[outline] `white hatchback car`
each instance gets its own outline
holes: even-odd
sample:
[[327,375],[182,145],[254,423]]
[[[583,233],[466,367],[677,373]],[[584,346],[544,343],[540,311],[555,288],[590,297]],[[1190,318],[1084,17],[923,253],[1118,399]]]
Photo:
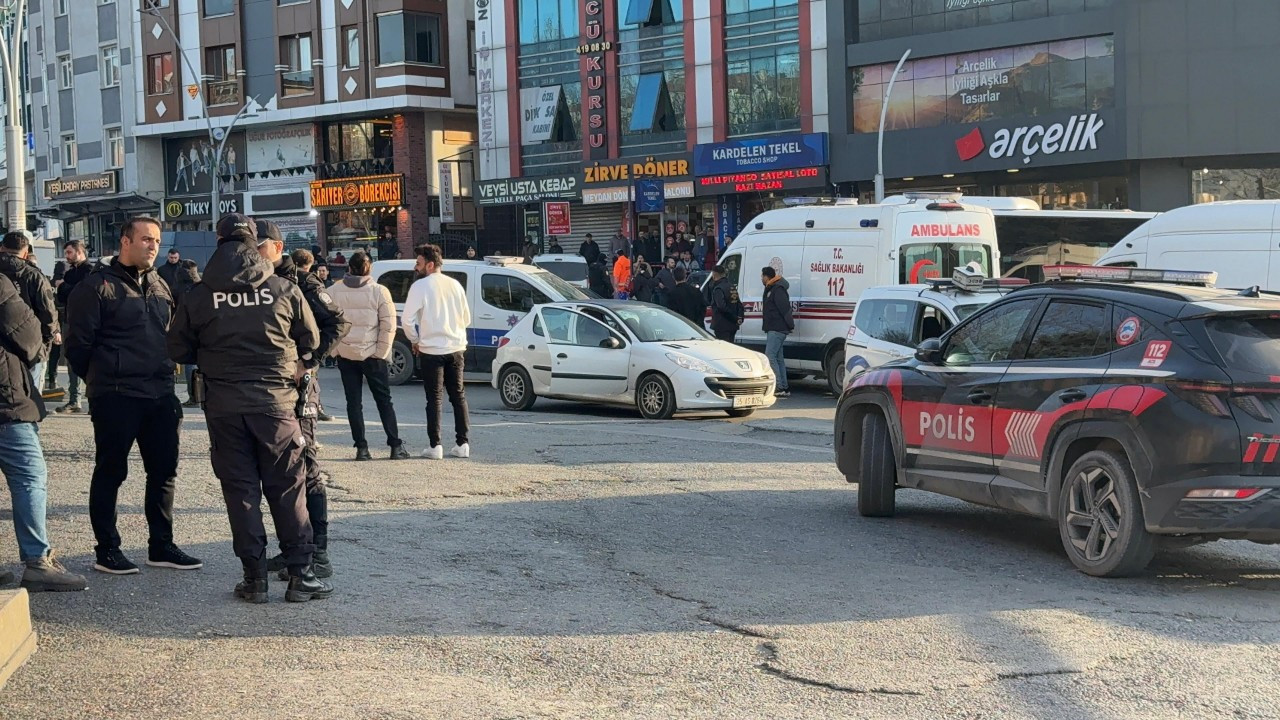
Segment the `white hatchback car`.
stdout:
[[733,417],[743,417],[775,403],[775,380],[765,355],[713,338],[705,330],[661,306],[631,301],[595,300],[541,305],[510,330],[502,340],[493,364],[493,383],[506,407],[519,411],[530,408],[538,396],[635,406],[646,419],[665,419],[680,411],[723,410]]
[[917,346],[924,340],[937,337],[987,304],[1000,298],[1014,287],[1028,284],[1026,280],[1015,278],[980,281],[981,289],[963,289],[952,280],[935,280],[925,284],[893,285],[870,288],[861,294],[846,337],[844,382],[845,386],[863,372],[900,358],[912,356]]

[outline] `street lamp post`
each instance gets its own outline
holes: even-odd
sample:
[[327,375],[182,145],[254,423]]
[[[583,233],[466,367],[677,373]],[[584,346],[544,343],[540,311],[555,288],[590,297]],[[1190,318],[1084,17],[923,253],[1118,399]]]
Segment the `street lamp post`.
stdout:
[[0,67],[3,71],[7,104],[6,108],[7,114],[5,129],[7,176],[5,195],[5,214],[10,230],[26,230],[25,156],[26,146],[24,129],[22,123],[22,84],[19,75],[22,67],[21,54],[23,49],[22,32],[27,13],[26,0],[7,0],[3,6],[6,15],[4,24],[8,32],[0,32]]
[[874,179],[875,189],[875,200],[877,204],[883,202],[885,195],[885,185],[883,157],[883,148],[885,124],[888,106],[896,79],[912,50],[907,49],[897,64],[892,74],[884,95],[880,117],[877,151],[877,172]]
[[210,144],[216,150],[211,173],[211,203],[210,210],[211,226],[215,231],[220,217],[221,182],[221,171],[226,144],[237,122],[244,117],[251,105],[260,105],[256,98],[250,98],[240,109],[225,128],[221,126],[215,128],[210,112],[201,77],[196,72],[176,33],[158,8],[146,3],[147,7],[138,11],[156,18],[174,40],[179,53],[195,85],[204,113]]

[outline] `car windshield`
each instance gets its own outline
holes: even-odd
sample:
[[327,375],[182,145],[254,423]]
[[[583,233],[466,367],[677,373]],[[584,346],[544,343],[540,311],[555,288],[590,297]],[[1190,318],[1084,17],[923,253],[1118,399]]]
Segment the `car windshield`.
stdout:
[[588,267],[586,263],[574,262],[563,262],[548,261],[546,262],[540,262],[535,265],[541,269],[545,270],[568,282],[581,282],[587,280]]
[[614,313],[623,321],[640,342],[661,342],[703,340],[711,338],[705,331],[682,316],[663,308],[655,306],[636,305],[613,309]]
[[558,295],[564,300],[584,300],[590,298],[583,291],[575,287],[559,277],[551,273],[544,270],[538,270],[528,274],[546,284]]
[[977,311],[986,306],[986,304],[970,304],[966,305],[960,305],[953,308],[953,312],[954,312],[958,321],[963,321]]
[[1210,339],[1230,370],[1242,370],[1269,375],[1280,374],[1280,319],[1265,317],[1221,317],[1212,319],[1206,323]]

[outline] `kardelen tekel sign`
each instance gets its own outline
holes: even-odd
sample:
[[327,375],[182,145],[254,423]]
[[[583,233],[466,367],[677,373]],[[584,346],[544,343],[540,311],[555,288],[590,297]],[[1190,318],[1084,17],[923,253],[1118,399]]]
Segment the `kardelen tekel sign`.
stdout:
[[770,171],[823,166],[828,165],[828,146],[826,133],[780,135],[731,141],[719,143],[696,145],[693,155],[693,173],[699,177],[763,171]]

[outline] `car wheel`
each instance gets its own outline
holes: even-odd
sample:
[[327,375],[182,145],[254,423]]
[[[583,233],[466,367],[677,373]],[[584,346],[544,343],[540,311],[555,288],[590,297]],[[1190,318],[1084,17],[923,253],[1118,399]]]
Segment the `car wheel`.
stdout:
[[1155,548],[1154,537],[1146,531],[1135,479],[1126,459],[1110,450],[1095,450],[1085,454],[1076,461],[1067,472],[1057,510],[1061,538],[1068,557],[1078,569],[1087,574],[1102,577],[1122,577],[1142,571],[1151,562]]
[[636,404],[641,414],[645,419],[658,420],[670,419],[676,410],[674,391],[671,383],[666,377],[660,374],[654,373],[643,378],[636,390]]
[[512,365],[503,369],[499,377],[499,389],[502,402],[507,409],[522,411],[527,410],[534,404],[536,397],[533,391],[529,374],[520,365]]
[[737,409],[727,409],[726,412],[729,417],[738,418],[751,416],[755,412],[755,408],[741,408]]
[[414,365],[412,351],[408,344],[399,340],[395,340],[388,361],[389,381],[392,386],[405,384],[411,380],[414,372]]
[[860,462],[858,482],[858,513],[866,517],[891,517],[895,511],[896,465],[892,442],[884,416],[877,412],[870,412],[863,417],[862,422]]
[[844,353],[843,349],[835,349],[829,353],[824,364],[825,372],[830,391],[838,397],[843,392],[846,375]]

